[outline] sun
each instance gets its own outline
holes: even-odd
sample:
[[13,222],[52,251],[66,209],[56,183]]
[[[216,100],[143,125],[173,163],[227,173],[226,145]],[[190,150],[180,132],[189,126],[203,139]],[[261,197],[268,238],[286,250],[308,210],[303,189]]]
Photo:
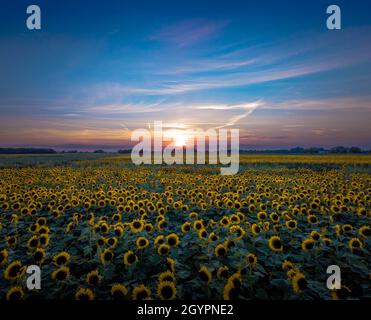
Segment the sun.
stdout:
[[166,135],[167,135],[167,137],[171,138],[173,142],[175,147],[182,147],[186,145],[187,143],[187,137],[186,133],[180,130],[169,130]]
[[173,138],[174,140],[174,144],[176,147],[180,147],[185,146],[187,141],[186,137],[183,133],[179,132],[180,133],[176,133]]

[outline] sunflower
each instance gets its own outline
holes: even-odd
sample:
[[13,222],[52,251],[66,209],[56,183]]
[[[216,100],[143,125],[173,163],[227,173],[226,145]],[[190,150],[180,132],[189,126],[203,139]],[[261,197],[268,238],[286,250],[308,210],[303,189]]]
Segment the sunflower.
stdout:
[[294,292],[298,293],[306,289],[308,284],[306,279],[305,278],[304,274],[300,273],[302,272],[298,272],[293,276],[292,281],[292,285]]
[[298,269],[294,267],[294,268],[288,270],[287,273],[287,278],[291,281],[296,274],[297,273],[300,271]]
[[347,286],[343,285],[342,285],[340,289],[335,290],[331,290],[331,296],[332,300],[345,300],[350,296],[351,292],[351,291]]
[[220,224],[225,227],[228,227],[230,224],[230,220],[228,216],[224,216],[220,221]]
[[368,226],[362,226],[358,231],[359,235],[364,238],[367,238],[371,236],[371,228]]
[[363,245],[361,241],[357,238],[351,238],[353,239],[349,240],[348,244],[349,248],[353,250],[354,251],[356,251],[362,249]]
[[235,246],[235,242],[233,240],[229,239],[228,239],[226,240],[225,240],[223,244],[224,244],[224,246],[228,249],[230,249]]
[[166,228],[168,224],[166,220],[162,219],[164,220],[159,221],[157,225],[157,229],[160,230],[162,230]]
[[107,242],[107,244],[111,247],[109,248],[113,249],[117,246],[118,242],[118,239],[115,237],[110,237],[112,238],[108,238],[106,242]]
[[307,251],[310,250],[314,248],[315,241],[311,238],[307,238],[302,241],[301,247],[303,251]]
[[46,225],[47,221],[45,217],[42,217],[38,218],[36,223],[40,226],[42,226]]
[[294,268],[294,263],[290,262],[292,261],[285,260],[282,264],[282,269],[285,270],[290,270]]
[[109,249],[105,249],[102,253],[101,251],[100,258],[101,262],[104,264],[111,262],[113,260],[114,256],[113,252]]
[[241,273],[238,271],[236,272],[228,278],[228,282],[232,282],[235,288],[236,287],[241,287],[242,283]]
[[257,215],[257,217],[259,220],[263,220],[267,219],[267,213],[262,211],[263,212],[259,212]]
[[127,251],[126,253],[125,251],[124,258],[124,264],[128,266],[130,266],[136,262],[137,260],[137,256],[132,252],[134,251]]
[[118,226],[114,228],[114,232],[117,237],[121,238],[123,236],[124,232],[124,231],[123,227],[119,226]]
[[212,278],[211,272],[208,270],[206,266],[202,266],[199,271],[199,273],[201,280],[202,280],[208,284],[211,282]]
[[291,230],[295,230],[297,227],[297,221],[295,220],[289,220],[285,223],[287,227],[287,228]]
[[64,265],[70,260],[70,256],[68,252],[64,251],[63,251],[54,256],[53,259],[54,263],[58,266]]
[[158,235],[155,239],[154,243],[155,245],[155,246],[163,244],[165,242],[165,238],[164,235]]
[[255,255],[252,253],[248,253],[247,256],[247,261],[250,266],[255,266],[258,260],[256,256],[257,255]]
[[226,300],[234,300],[238,299],[240,291],[240,289],[239,287],[235,287],[232,282],[228,281],[223,290],[223,299]]
[[229,268],[226,266],[222,266],[224,267],[219,267],[217,271],[217,277],[218,279],[227,278],[228,276],[228,272]]
[[77,300],[94,300],[94,294],[92,290],[88,288],[83,288],[81,287],[75,294],[76,301]]
[[173,233],[171,235],[170,233],[167,237],[166,236],[167,244],[172,247],[176,247],[178,246],[180,241],[179,242],[179,238],[177,234]]
[[312,214],[313,215],[308,215],[307,220],[310,224],[316,224],[318,223],[318,219],[317,216]]
[[323,243],[327,246],[330,246],[332,242],[330,238],[326,237],[323,237],[322,239]]
[[7,291],[6,298],[6,300],[11,301],[22,300],[24,296],[24,292],[22,287],[18,286],[14,287],[13,287]]
[[167,257],[166,260],[166,268],[172,272],[174,273],[175,271],[175,260],[171,258]]
[[53,271],[52,275],[52,279],[62,282],[66,281],[68,278],[70,274],[70,271],[68,267],[64,266],[63,266],[58,269],[54,271]]
[[206,230],[203,228],[200,230],[199,229],[198,236],[200,239],[206,239],[208,235]]
[[144,226],[144,222],[143,221],[138,219],[134,219],[130,224],[130,228],[131,232],[136,233],[140,232],[142,231]]
[[198,213],[194,212],[192,212],[188,215],[190,219],[196,219],[198,217]]
[[48,246],[50,239],[49,235],[47,234],[42,234],[41,236],[40,234],[39,241],[40,245],[45,248],[47,246]]
[[169,271],[162,272],[159,276],[159,282],[176,282],[176,279],[174,273],[172,271],[168,270]]
[[174,282],[167,281],[163,281],[158,284],[157,292],[159,297],[163,300],[171,300],[175,299],[176,295],[176,288]]
[[35,263],[40,264],[42,264],[45,259],[46,255],[45,250],[42,248],[37,248],[33,255],[33,256]]
[[148,239],[144,237],[139,237],[136,241],[136,245],[140,251],[141,250],[142,250],[146,248],[147,246],[148,248],[149,243]]
[[240,226],[234,225],[230,228],[230,232],[236,235],[236,239],[238,240],[242,239],[245,233],[245,232]]
[[350,224],[346,224],[342,226],[342,229],[344,233],[348,233],[352,231],[353,229],[353,228]]
[[97,285],[100,281],[101,280],[101,276],[100,276],[98,271],[96,270],[92,270],[94,271],[90,271],[87,275],[86,280],[89,285],[93,286]]
[[17,243],[17,238],[14,236],[7,236],[6,239],[7,244],[10,246],[15,247]]
[[157,252],[158,254],[162,256],[164,255],[168,255],[170,250],[170,246],[167,244],[162,244],[158,247]]
[[100,248],[103,247],[106,242],[106,240],[103,236],[101,239],[100,237],[97,241],[97,244]]
[[25,268],[20,261],[21,260],[17,260],[15,261],[14,261],[8,265],[4,272],[4,278],[7,280],[13,280],[20,277],[24,273],[25,269]]
[[194,230],[199,231],[204,227],[203,224],[204,223],[200,220],[196,220],[193,225]]
[[220,245],[217,245],[214,251],[216,257],[222,257],[226,256],[227,252],[227,248],[222,244],[218,244]]
[[7,262],[8,258],[8,251],[6,249],[2,249],[4,250],[0,251],[0,267],[2,266]]
[[211,232],[213,233],[210,233],[209,237],[208,235],[209,240],[213,242],[218,240],[220,238],[214,233],[216,232]]
[[260,233],[261,231],[261,227],[259,225],[255,224],[254,223],[251,227],[251,232],[252,230],[253,235],[256,235]]
[[279,252],[283,250],[283,248],[281,240],[279,236],[273,236],[269,238],[268,244],[270,249],[275,252]]
[[310,236],[313,240],[318,241],[320,239],[321,235],[319,232],[314,230],[314,232],[313,230],[310,234]]
[[186,233],[190,231],[191,227],[191,223],[187,221],[188,222],[183,223],[181,227],[181,231],[184,233]]
[[145,300],[150,299],[151,295],[151,290],[142,284],[133,289],[132,296],[133,300]]
[[124,285],[120,284],[114,284],[111,288],[111,294],[114,300],[122,300],[126,298],[128,293],[128,291],[126,287]]
[[32,250],[38,247],[39,243],[38,237],[36,235],[32,236],[28,241],[27,244],[28,248]]

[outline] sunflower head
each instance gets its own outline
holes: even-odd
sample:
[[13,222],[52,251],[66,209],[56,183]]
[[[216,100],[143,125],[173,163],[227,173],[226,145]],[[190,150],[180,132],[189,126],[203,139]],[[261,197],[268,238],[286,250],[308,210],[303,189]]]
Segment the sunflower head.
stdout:
[[159,297],[163,300],[171,300],[175,299],[176,295],[176,287],[174,283],[174,282],[167,281],[163,281],[158,284],[157,292]]
[[251,253],[248,253],[246,259],[247,257],[247,263],[251,266],[255,266],[258,260],[255,254]]
[[279,236],[273,236],[269,238],[268,244],[270,249],[275,252],[279,252],[283,250],[283,246],[281,240]]
[[114,300],[122,300],[127,298],[128,291],[126,287],[124,285],[120,284],[114,284],[111,289],[111,294]]
[[151,295],[151,290],[142,284],[133,289],[132,296],[133,300],[146,300],[150,299]]
[[126,266],[130,266],[134,264],[137,260],[138,259],[136,255],[132,252],[134,251],[128,250],[130,251],[125,252],[124,257],[124,263]]
[[206,266],[202,266],[199,271],[199,275],[201,279],[201,280],[208,284],[211,282],[212,278],[211,272],[208,270]]
[[10,301],[14,301],[23,299],[24,295],[24,293],[23,288],[19,286],[16,286],[9,289],[6,295],[6,300]]
[[75,296],[76,300],[94,300],[94,294],[92,290],[88,288],[79,288],[79,289],[75,294]]
[[308,251],[314,248],[315,241],[311,238],[306,238],[308,239],[304,239],[301,245],[303,251]]
[[216,257],[222,257],[226,256],[227,252],[227,249],[224,244],[218,244],[215,249],[214,252]]
[[8,251],[5,249],[4,249],[0,251],[0,267],[5,264],[6,264],[6,263],[8,259]]
[[366,239],[367,238],[371,236],[371,228],[368,226],[362,226],[359,230],[358,232],[361,237]]
[[130,224],[130,228],[131,232],[136,233],[141,232],[143,229],[144,225],[143,221],[138,219],[134,219]]
[[306,289],[308,284],[306,279],[305,278],[304,274],[300,273],[302,272],[298,272],[293,276],[292,281],[292,285],[294,292],[298,293]]
[[179,242],[179,238],[177,234],[175,233],[171,233],[173,234],[170,234],[166,237],[167,243],[169,246],[174,247],[178,246],[180,241]]
[[228,283],[224,286],[223,293],[223,299],[226,300],[234,300],[238,299],[240,291],[240,288],[234,286],[233,282],[229,281],[226,282]]
[[291,261],[285,260],[282,264],[282,269],[285,270],[289,270],[293,269],[295,265]]
[[170,246],[167,244],[162,244],[158,247],[157,252],[158,254],[162,256],[168,255],[170,251]]
[[287,228],[291,230],[295,230],[297,227],[297,221],[295,220],[289,220],[285,223],[287,227]]
[[175,260],[171,258],[167,257],[165,262],[166,266],[166,268],[170,271],[174,273],[175,271]]
[[136,245],[140,251],[141,250],[142,250],[146,248],[147,246],[148,248],[149,243],[148,239],[144,237],[139,237],[136,241]]
[[53,271],[52,276],[53,279],[58,281],[63,282],[67,280],[69,276],[70,272],[69,268],[65,266],[63,266],[57,269],[58,270]]
[[217,278],[220,279],[226,278],[228,277],[228,273],[229,269],[227,266],[223,266],[219,268],[218,267],[217,274]]
[[96,270],[92,270],[94,271],[90,271],[87,275],[86,280],[89,285],[94,286],[98,285],[101,279],[101,277],[98,271]]
[[353,238],[348,242],[349,248],[353,251],[357,251],[362,249],[363,245],[364,244],[360,241],[361,240],[357,238]]
[[176,282],[176,279],[174,273],[168,270],[169,271],[164,272],[159,275],[159,282],[165,282],[163,281],[170,282]]
[[54,262],[57,266],[61,266],[66,264],[70,259],[70,256],[68,252],[64,251],[59,253],[53,257]]
[[113,260],[114,256],[113,252],[109,249],[105,249],[102,253],[101,251],[100,258],[101,262],[104,264],[111,262]]
[[184,233],[186,233],[190,231],[191,227],[191,223],[187,221],[188,222],[183,223],[181,227],[181,231]]

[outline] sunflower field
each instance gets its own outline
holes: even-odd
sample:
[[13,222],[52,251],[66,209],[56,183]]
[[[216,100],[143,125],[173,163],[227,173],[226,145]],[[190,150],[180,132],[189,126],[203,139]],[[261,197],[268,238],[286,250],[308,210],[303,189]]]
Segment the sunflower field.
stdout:
[[[221,176],[216,166],[133,166],[128,156],[109,155],[86,158],[82,155],[64,159],[58,154],[58,162],[49,157],[0,157],[0,299],[87,299],[91,300],[132,299],[355,299],[371,297],[371,271],[370,156],[241,156],[240,172],[233,176]],[[28,290],[26,284],[26,268],[31,265],[39,265],[41,272],[41,290]],[[332,265],[338,265],[341,270],[341,290],[329,290],[325,284],[329,276],[325,271]]]

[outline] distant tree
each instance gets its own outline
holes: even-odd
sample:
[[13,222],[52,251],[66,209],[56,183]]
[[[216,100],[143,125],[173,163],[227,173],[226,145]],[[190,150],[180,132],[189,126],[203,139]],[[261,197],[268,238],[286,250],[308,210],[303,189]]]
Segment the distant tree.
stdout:
[[131,153],[131,150],[129,149],[120,149],[122,150],[118,150],[118,153],[122,154],[126,154]]
[[349,153],[353,153],[358,154],[356,153],[360,153],[363,151],[358,147],[354,147],[354,146],[350,148],[349,149]]
[[289,150],[290,153],[298,154],[301,154],[305,152],[305,149],[301,147],[296,147]]
[[58,153],[56,151],[52,149],[42,148],[0,148],[0,154],[54,154]]
[[348,152],[348,149],[342,146],[338,146],[333,148],[332,148],[328,151],[331,153],[339,154],[343,154]]
[[98,154],[105,153],[105,151],[100,149],[99,150],[95,150],[94,153],[100,153]]

